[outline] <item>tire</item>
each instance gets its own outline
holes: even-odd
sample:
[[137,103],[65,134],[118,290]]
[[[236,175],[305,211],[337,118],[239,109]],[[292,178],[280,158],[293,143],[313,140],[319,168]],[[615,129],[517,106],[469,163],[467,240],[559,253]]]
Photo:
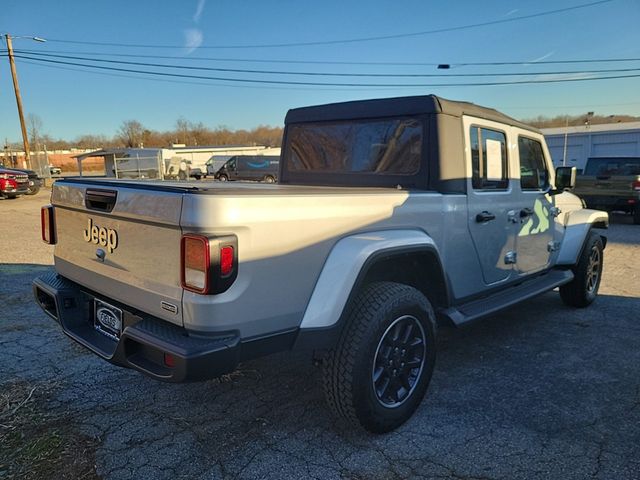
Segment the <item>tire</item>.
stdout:
[[[436,324],[433,308],[424,295],[413,287],[393,282],[378,282],[367,285],[357,295],[350,307],[345,327],[337,344],[325,357],[323,364],[323,380],[326,400],[334,414],[373,433],[388,432],[400,426],[409,419],[418,407],[425,394],[432,375],[436,354],[435,350]],[[397,338],[403,336],[410,338],[404,343]]]
[[225,175],[220,175],[218,178],[218,180],[224,182],[228,181],[228,177]]
[[4,197],[7,199],[8,199],[12,200],[17,198],[17,195],[15,194],[8,194]]
[[269,175],[265,177],[264,180],[265,183],[275,183],[275,178],[272,176]]
[[27,190],[26,195],[35,195],[40,191],[40,187],[36,186],[31,186],[33,187],[29,187],[28,192]]
[[602,275],[603,263],[603,251],[604,249],[601,236],[594,232],[590,232],[585,243],[577,263],[573,268],[574,278],[572,281],[564,285],[559,288],[560,296],[565,304],[571,306],[581,308],[587,307],[596,299]]
[[636,205],[634,209],[632,214],[633,216],[633,223],[636,225],[640,225],[640,205]]

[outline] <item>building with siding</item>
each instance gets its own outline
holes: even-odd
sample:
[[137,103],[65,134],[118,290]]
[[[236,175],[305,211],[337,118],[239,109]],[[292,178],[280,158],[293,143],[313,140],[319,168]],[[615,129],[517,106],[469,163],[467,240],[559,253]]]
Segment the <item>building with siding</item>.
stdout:
[[593,157],[640,157],[640,122],[627,122],[626,123],[604,124],[540,129],[544,135],[555,166],[562,166],[566,140],[566,160],[564,164],[568,166],[576,166],[579,172],[584,169],[587,159]]

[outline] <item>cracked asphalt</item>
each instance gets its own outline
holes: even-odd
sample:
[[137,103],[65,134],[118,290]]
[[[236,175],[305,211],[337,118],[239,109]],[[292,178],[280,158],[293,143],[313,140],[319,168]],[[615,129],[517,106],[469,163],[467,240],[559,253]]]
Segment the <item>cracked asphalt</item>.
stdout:
[[13,382],[56,385],[42,402],[49,413],[60,417],[95,443],[95,474],[103,479],[256,479],[343,478],[366,479],[417,478],[488,479],[640,479],[640,231],[627,217],[614,215],[605,256],[605,271],[599,299],[589,309],[577,310],[563,306],[556,291],[538,297],[463,330],[440,329],[439,356],[430,388],[415,417],[395,432],[377,437],[346,427],[330,417],[320,385],[320,372],[306,353],[280,354],[246,363],[237,372],[222,379],[192,384],[163,384],[103,362],[66,337],[32,300],[31,280],[52,267],[52,249],[39,240],[39,206],[48,202],[48,190],[35,196],[0,201],[0,301],[0,386]]

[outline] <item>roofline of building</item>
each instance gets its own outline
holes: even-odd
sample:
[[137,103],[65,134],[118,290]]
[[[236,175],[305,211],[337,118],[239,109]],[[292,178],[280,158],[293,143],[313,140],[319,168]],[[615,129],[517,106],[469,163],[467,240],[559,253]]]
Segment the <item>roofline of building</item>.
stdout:
[[544,135],[555,135],[574,134],[584,134],[617,131],[640,130],[640,122],[622,122],[618,123],[601,124],[591,125],[587,125],[563,127],[543,128],[541,130]]
[[208,151],[212,152],[233,150],[254,149],[260,149],[264,150],[282,148],[260,145],[215,145],[217,146],[169,147],[144,147],[140,148],[134,147],[117,147],[100,149],[70,156],[73,158],[86,158],[94,156],[102,156],[117,153],[146,150],[157,150],[155,151],[165,150],[185,152],[204,152]]

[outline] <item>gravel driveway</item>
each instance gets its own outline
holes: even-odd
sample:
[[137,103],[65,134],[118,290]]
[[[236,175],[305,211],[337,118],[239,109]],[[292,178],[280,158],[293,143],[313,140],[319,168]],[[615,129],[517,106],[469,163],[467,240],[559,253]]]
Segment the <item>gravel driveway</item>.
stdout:
[[70,340],[32,301],[31,280],[52,267],[52,248],[40,242],[39,206],[48,202],[48,191],[35,196],[0,201],[0,305],[0,474],[0,478],[208,479],[227,478],[265,479],[334,478],[388,479],[392,478],[547,479],[640,479],[640,226],[631,225],[629,217],[614,217],[605,254],[605,271],[600,297],[588,310],[566,308],[553,291],[462,330],[441,329],[438,363],[426,397],[416,415],[396,432],[377,437],[347,428],[331,418],[323,400],[318,371],[307,354],[280,354],[244,364],[237,372],[222,379],[193,384],[163,384],[103,362]]

